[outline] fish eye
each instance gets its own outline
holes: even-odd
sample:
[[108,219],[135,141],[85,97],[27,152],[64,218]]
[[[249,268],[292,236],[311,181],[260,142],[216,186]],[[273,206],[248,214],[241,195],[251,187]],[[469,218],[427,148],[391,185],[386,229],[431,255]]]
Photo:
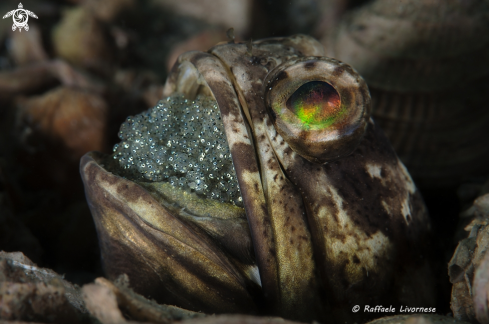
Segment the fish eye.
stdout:
[[346,64],[331,58],[306,57],[289,61],[279,66],[270,72],[265,81],[265,99],[268,112],[277,131],[295,152],[312,162],[323,163],[348,155],[357,147],[365,132],[370,115],[370,95],[366,83],[354,69]]
[[345,109],[342,109],[340,96],[333,86],[326,82],[320,81],[310,81],[300,86],[289,98],[286,102],[286,107],[295,114],[302,123],[306,129],[314,126],[327,127],[334,123],[335,119],[339,118],[343,114]]

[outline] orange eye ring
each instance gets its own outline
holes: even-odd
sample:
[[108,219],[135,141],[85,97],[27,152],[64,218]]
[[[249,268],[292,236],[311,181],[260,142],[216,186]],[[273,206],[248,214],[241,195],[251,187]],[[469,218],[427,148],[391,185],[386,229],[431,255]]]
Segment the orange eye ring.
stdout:
[[349,154],[355,149],[363,137],[370,115],[370,95],[366,83],[356,71],[348,65],[334,59],[322,57],[304,57],[289,61],[277,67],[269,73],[265,81],[265,100],[269,114],[276,129],[293,150],[308,160],[318,163],[324,163]]

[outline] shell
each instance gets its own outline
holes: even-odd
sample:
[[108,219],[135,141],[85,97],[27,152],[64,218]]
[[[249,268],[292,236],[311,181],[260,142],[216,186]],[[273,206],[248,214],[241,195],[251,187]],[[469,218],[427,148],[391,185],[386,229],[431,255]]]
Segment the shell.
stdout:
[[448,266],[448,271],[452,285],[451,308],[456,319],[474,322],[477,320],[481,323],[489,323],[489,316],[487,296],[489,291],[487,284],[489,276],[489,255],[487,251],[489,248],[489,194],[482,191],[481,194],[466,211],[460,215],[465,224],[469,223],[464,229],[469,233],[468,236],[460,241]]
[[86,309],[82,301],[82,297],[78,287],[65,280],[63,275],[59,275],[51,269],[39,267],[21,252],[8,253],[0,250],[0,296],[2,300],[1,313],[2,322],[25,321],[30,323],[34,320],[38,323],[56,322],[61,323],[85,323],[89,322]]
[[485,324],[489,323],[489,283],[489,254],[485,252],[485,256],[475,274],[474,283],[474,296],[475,312],[476,318],[480,323]]
[[73,183],[78,178],[77,167],[80,157],[90,150],[107,151],[106,125],[108,110],[107,102],[98,94],[90,91],[64,86],[60,86],[41,95],[17,99],[16,122],[17,129],[23,150],[22,164],[29,172],[26,177],[28,182],[35,186],[54,187],[63,188],[63,195],[75,195],[77,191],[73,189]]
[[[18,102],[19,107],[17,116],[19,125],[25,145],[32,143],[39,143],[40,136],[44,141],[41,146],[58,145],[64,149],[62,155],[69,159],[76,161],[87,152],[93,150],[104,151],[106,146],[105,127],[108,107],[104,99],[97,94],[84,90],[61,86],[42,95],[20,100]],[[33,146],[34,151],[42,149]]]
[[387,134],[398,154],[420,186],[425,187],[434,187],[457,184],[464,177],[482,174],[489,170],[489,127],[489,111],[486,107],[489,70],[489,1],[477,1],[405,0],[401,1],[377,0],[351,12],[344,17],[332,39],[327,40],[329,54],[353,66],[365,79],[371,91],[374,118]]
[[[136,324],[150,321],[154,323],[171,322],[175,320],[185,320],[203,318],[205,314],[188,311],[174,306],[164,305],[160,305],[137,294],[129,287],[129,281],[127,275],[122,275],[113,283],[104,278],[97,278],[94,283],[90,284],[84,285],[82,289],[83,295],[83,301],[89,313],[96,318],[102,323],[117,323],[121,324],[130,323]],[[123,316],[122,309],[124,310],[124,315],[131,318],[130,322]]]
[[31,24],[28,33],[11,32],[9,51],[10,56],[18,66],[23,66],[35,63],[46,61],[48,56],[42,44],[42,37],[40,28],[35,24]]
[[114,51],[115,47],[114,41],[109,37],[108,32],[104,25],[99,21],[94,13],[87,8],[83,7],[75,8],[64,11],[62,20],[52,29],[52,40],[55,53],[60,57],[75,65],[92,69],[105,70],[107,64],[111,63],[115,55]]

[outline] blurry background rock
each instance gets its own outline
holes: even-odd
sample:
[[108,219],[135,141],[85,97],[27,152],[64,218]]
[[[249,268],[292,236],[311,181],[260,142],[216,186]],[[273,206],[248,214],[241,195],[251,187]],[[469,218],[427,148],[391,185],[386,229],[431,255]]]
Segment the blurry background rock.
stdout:
[[108,23],[112,22],[120,16],[123,12],[131,11],[136,9],[137,1],[135,0],[106,0],[102,1],[96,0],[83,0],[83,5],[87,8],[100,20]]
[[195,18],[213,25],[217,25],[226,29],[232,27],[243,35],[248,33],[250,26],[253,0],[188,0],[184,1],[164,0],[151,0],[154,4],[174,13],[175,14]]
[[19,66],[46,61],[48,57],[43,47],[41,32],[37,24],[31,23],[30,25],[29,32],[22,33],[10,32],[10,40],[8,48],[9,54],[14,63]]
[[58,188],[69,191],[73,189],[78,175],[77,169],[72,169],[84,153],[91,150],[106,151],[106,133],[105,128],[108,110],[105,100],[95,93],[79,89],[61,86],[49,91],[42,95],[28,98],[18,98],[17,103],[17,119],[18,137],[21,144],[29,156],[26,162],[29,172],[26,176],[34,181],[43,183],[39,187],[52,183]]
[[115,47],[114,40],[108,36],[108,32],[104,25],[98,20],[93,11],[83,6],[80,6],[75,8],[65,9],[62,14],[62,19],[54,28],[52,32],[52,37],[53,47],[56,55],[75,65],[96,70],[107,68],[107,65],[112,64],[115,54]]
[[88,322],[89,317],[82,300],[80,289],[67,281],[61,276],[49,269],[40,268],[20,252],[8,253],[0,251],[0,318],[6,320],[36,321],[54,323],[79,323]]
[[[206,314],[189,311],[178,307],[158,304],[152,300],[149,300],[140,295],[135,293],[129,287],[129,282],[127,276],[123,275],[114,283],[104,278],[97,278],[93,284],[87,284],[82,288],[83,294],[83,299],[90,314],[104,324],[121,323],[134,323],[134,321],[157,323],[168,323],[179,320],[202,318],[206,316]],[[128,322],[125,318],[130,318],[132,321]]]
[[167,62],[167,66],[168,72],[173,66],[177,60],[178,56],[188,51],[195,50],[205,51],[207,50],[216,44],[227,40],[226,31],[223,29],[208,29],[174,46],[168,57]]
[[[322,1],[310,0],[275,0],[271,1],[254,2],[257,6],[254,13],[260,13],[262,17],[252,17],[253,27],[252,31],[254,39],[265,37],[290,35],[296,33],[300,33],[311,34],[315,27],[319,22],[321,18],[320,6]],[[326,11],[331,12],[331,7],[327,4],[328,10]]]
[[[40,261],[43,252],[39,241],[23,223],[21,220],[15,217],[11,209],[9,197],[7,192],[0,192],[0,245],[4,249],[10,251],[23,251],[28,257],[37,262]],[[3,176],[0,169],[0,177],[4,178]]]
[[[87,284],[82,288],[67,281],[63,277],[49,269],[39,267],[28,258],[20,252],[8,253],[0,251],[0,320],[31,321],[46,323],[98,323],[97,318],[101,323],[120,324],[137,321],[156,323],[169,323],[173,321],[205,317],[204,314],[188,311],[172,306],[159,305],[133,292],[129,287],[127,276],[121,276],[117,282],[113,283],[103,278],[98,278],[95,283]],[[132,321],[128,321],[125,319],[130,317]]]
[[452,316],[444,316],[432,314],[415,314],[413,315],[400,315],[383,317],[373,321],[372,321],[367,324],[447,324],[452,323],[457,324],[468,324],[467,322],[459,320],[455,320]]

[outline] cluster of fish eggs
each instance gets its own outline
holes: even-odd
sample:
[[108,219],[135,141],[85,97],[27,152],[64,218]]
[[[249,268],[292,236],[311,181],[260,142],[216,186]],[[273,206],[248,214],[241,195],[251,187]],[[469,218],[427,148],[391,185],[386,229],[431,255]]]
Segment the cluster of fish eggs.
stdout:
[[217,102],[213,98],[199,96],[194,100],[189,100],[181,95],[174,95],[158,102],[156,106],[138,115],[129,117],[121,126],[119,134],[121,141],[113,147],[113,158],[118,160],[120,166],[123,170],[122,174],[130,179],[152,181],[166,181],[176,187],[194,192],[204,197],[209,198],[242,206],[242,200],[231,156]]

